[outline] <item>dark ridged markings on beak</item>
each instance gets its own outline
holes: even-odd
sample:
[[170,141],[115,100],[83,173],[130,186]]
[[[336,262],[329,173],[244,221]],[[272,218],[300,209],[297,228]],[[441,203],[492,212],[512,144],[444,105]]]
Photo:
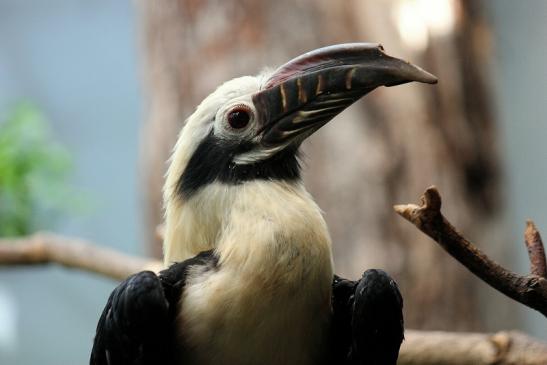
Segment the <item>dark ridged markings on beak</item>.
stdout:
[[416,66],[385,54],[381,45],[366,43],[354,43],[337,45],[323,48],[307,53],[290,61],[276,70],[265,84],[264,89],[253,95],[253,101],[257,110],[261,127],[258,132],[261,144],[267,148],[285,145],[293,139],[299,141],[313,133],[358,99],[379,86],[393,86],[414,81],[426,83],[437,83],[436,77]]

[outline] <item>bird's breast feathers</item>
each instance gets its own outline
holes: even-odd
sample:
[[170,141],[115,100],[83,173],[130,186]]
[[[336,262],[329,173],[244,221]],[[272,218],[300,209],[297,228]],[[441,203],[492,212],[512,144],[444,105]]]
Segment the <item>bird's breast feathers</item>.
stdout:
[[[330,240],[324,221],[318,208],[301,186],[267,182],[253,182],[238,186],[210,186],[198,197],[201,201],[187,202],[204,207],[214,205],[221,216],[205,218],[213,223],[207,234],[202,226],[193,228],[203,237],[210,235],[216,238],[212,245],[219,259],[218,268],[204,272],[198,269],[190,275],[181,302],[181,314],[179,318],[182,338],[192,351],[196,363],[203,364],[225,363],[236,364],[281,364],[285,363],[306,364],[316,362],[318,350],[325,338],[330,312],[331,283],[333,274]],[[199,223],[200,213],[194,210],[195,224]],[[224,200],[214,202],[216,193]],[[228,189],[237,189],[226,194]]]

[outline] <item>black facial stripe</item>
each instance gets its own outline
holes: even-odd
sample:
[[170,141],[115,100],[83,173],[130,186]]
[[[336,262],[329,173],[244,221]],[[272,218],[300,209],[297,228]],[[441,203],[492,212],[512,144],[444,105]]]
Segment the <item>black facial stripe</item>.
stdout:
[[265,160],[250,164],[235,164],[232,159],[239,154],[249,151],[255,147],[252,142],[236,143],[220,139],[210,133],[199,145],[190,160],[185,170],[177,182],[176,192],[188,198],[204,186],[213,182],[218,181],[228,184],[240,184],[244,182],[258,179],[265,180],[295,180],[300,178],[300,166],[298,160],[298,146],[290,146]]

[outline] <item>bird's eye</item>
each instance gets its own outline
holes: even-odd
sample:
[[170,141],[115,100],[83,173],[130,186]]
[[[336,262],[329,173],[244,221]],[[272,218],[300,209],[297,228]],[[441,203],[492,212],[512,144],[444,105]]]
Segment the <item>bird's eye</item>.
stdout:
[[227,120],[230,126],[235,129],[240,129],[244,128],[249,124],[251,117],[251,111],[247,107],[243,106],[237,106],[230,111],[227,116]]

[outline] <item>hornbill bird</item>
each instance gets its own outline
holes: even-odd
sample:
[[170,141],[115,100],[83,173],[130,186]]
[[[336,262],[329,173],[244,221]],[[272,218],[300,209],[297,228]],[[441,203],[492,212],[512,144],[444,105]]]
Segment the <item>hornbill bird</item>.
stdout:
[[301,142],[358,99],[379,86],[394,86],[413,81],[435,83],[436,77],[409,63],[387,55],[380,44],[356,43],[326,47],[301,55],[273,71],[264,71],[255,77],[245,76],[226,82],[204,100],[186,122],[177,141],[168,171],[164,192],[166,215],[163,264],[168,268],[158,274],[146,271],[130,276],[113,291],[99,320],[90,361],[92,365],[197,364],[300,364],[352,364],[395,365],[403,337],[402,298],[394,281],[382,270],[369,270],[356,282],[334,276],[330,237],[320,210],[304,187],[301,178],[298,152]]

